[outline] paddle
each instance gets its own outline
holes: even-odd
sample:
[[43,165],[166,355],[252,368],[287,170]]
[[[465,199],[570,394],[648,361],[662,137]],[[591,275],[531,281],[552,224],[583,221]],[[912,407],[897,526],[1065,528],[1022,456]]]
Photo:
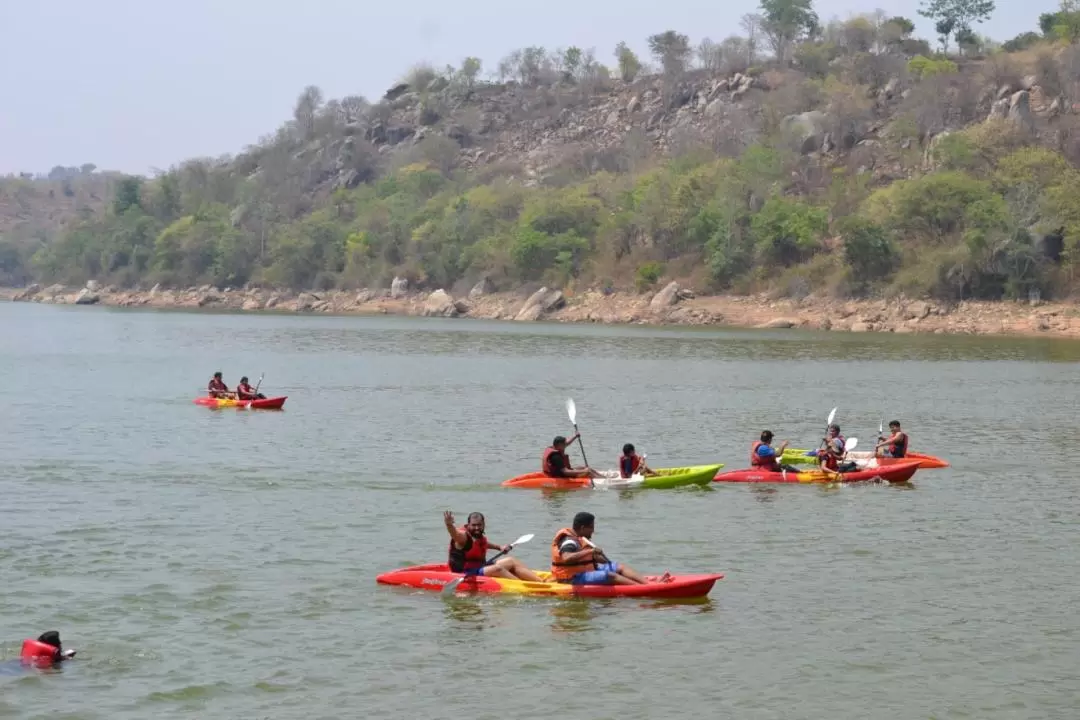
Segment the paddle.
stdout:
[[253,399],[248,401],[247,409],[250,409],[252,405],[252,400],[257,399],[258,397],[259,388],[264,377],[264,373],[261,373],[258,381],[253,393],[254,397]]
[[[575,433],[578,437],[579,448],[581,449],[584,463],[587,469],[589,466],[576,421],[576,404],[572,398],[568,398],[566,402],[566,407],[569,418],[575,430]],[[595,488],[595,482],[590,472],[590,486]]]
[[[533,534],[527,534],[522,536],[489,559],[489,561],[493,561],[497,558],[511,551],[515,546],[526,543],[532,540],[536,536]],[[444,596],[449,596],[453,594],[456,589],[468,576],[463,575],[451,581],[442,587],[441,594]]]
[[[884,441],[883,430],[883,418],[879,418],[879,431],[878,442]],[[879,455],[879,448],[875,447],[874,455]]]

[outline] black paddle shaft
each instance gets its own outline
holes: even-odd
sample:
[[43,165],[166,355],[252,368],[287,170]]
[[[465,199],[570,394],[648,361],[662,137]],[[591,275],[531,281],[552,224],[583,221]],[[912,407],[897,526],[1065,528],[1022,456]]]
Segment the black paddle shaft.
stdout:
[[583,444],[577,424],[574,424],[575,432],[578,436],[577,438],[583,457],[583,461],[586,467],[589,466]]

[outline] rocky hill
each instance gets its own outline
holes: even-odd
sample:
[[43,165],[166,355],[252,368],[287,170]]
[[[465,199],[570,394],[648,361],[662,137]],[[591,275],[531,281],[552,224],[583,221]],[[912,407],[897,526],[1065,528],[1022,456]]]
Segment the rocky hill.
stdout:
[[496,290],[547,287],[649,290],[675,278],[701,292],[766,290],[781,295],[928,295],[942,300],[1066,295],[1072,291],[1069,247],[1080,222],[1078,121],[1071,98],[1080,97],[1080,50],[1073,44],[1027,34],[1007,52],[969,41],[963,57],[944,57],[910,35],[911,22],[878,14],[823,26],[782,52],[788,62],[764,59],[747,38],[702,44],[693,63],[687,37],[671,32],[649,38],[661,70],[650,75],[623,45],[611,71],[577,49],[553,52],[530,47],[502,61],[497,81],[480,82],[478,60],[441,71],[418,67],[374,104],[358,96],[326,101],[317,87],[303,90],[292,118],[274,134],[226,160],[190,160],[151,180],[100,178],[95,186],[15,178],[0,183],[0,283],[81,284],[91,279],[119,287],[257,287],[308,290],[387,288],[396,277],[419,289],[464,292],[481,280]]

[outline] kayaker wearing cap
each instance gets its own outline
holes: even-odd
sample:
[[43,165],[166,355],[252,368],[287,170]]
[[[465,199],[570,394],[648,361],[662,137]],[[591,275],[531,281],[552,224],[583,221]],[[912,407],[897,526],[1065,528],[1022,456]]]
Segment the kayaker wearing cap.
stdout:
[[260,393],[256,393],[254,389],[250,386],[248,377],[246,376],[241,378],[236,390],[236,395],[238,399],[243,400],[265,399],[266,396]]
[[233,396],[224,382],[222,372],[220,371],[214,373],[213,377],[208,385],[208,393],[210,397],[217,398],[232,398]]
[[[610,561],[603,552],[589,541],[595,531],[595,516],[587,512],[580,512],[575,515],[572,528],[559,530],[553,539],[551,549],[552,577],[558,582],[582,585],[615,584],[619,585],[648,584],[648,580],[630,567]],[[672,576],[666,572],[657,582],[669,582]]]
[[446,528],[451,538],[448,551],[448,565],[451,571],[462,573],[467,576],[495,577],[524,580],[534,582],[546,582],[543,578],[527,568],[518,560],[508,556],[489,562],[486,557],[488,549],[499,551],[509,551],[509,546],[500,546],[489,542],[485,534],[485,518],[480,512],[474,512],[469,515],[466,524],[460,528],[456,527],[452,512],[444,511],[444,519]]
[[633,444],[628,443],[623,446],[623,453],[620,457],[618,463],[621,478],[629,478],[640,471],[642,475],[651,476],[656,476],[655,472],[646,466],[643,459],[637,455]]
[[893,458],[905,458],[908,447],[908,436],[901,429],[900,421],[894,420],[889,423],[890,437],[878,437],[880,442],[875,446],[875,451],[885,449],[881,452],[881,456]]
[[37,640],[27,639],[23,642],[20,655],[20,660],[23,665],[32,665],[36,667],[49,667],[74,657],[76,653],[75,649],[63,650],[58,631],[47,631],[38,637]]
[[759,441],[755,441],[752,445],[750,453],[750,460],[751,466],[768,472],[779,472],[783,471],[794,472],[800,471],[796,468],[780,464],[778,458],[788,446],[789,441],[784,441],[777,450],[770,446],[774,436],[771,431],[767,430],[761,433]]
[[568,446],[580,438],[580,434],[575,434],[569,441],[563,436],[556,436],[553,440],[552,445],[544,451],[542,458],[542,472],[549,477],[562,478],[568,478],[599,477],[599,473],[587,467],[579,469],[573,468],[566,452]]

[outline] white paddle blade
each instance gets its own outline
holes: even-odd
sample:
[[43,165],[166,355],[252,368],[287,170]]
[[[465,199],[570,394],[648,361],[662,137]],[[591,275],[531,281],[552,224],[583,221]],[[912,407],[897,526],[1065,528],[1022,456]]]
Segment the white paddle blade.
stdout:
[[858,438],[851,438],[846,442],[845,447],[845,452],[850,452],[854,450],[858,444]]
[[834,407],[828,416],[827,422],[827,426],[833,424],[834,419],[838,408]]
[[520,537],[511,544],[513,546],[517,546],[528,542],[532,540],[535,536],[534,534],[527,534]]
[[445,596],[449,596],[453,595],[456,589],[466,577],[462,576],[449,582],[444,585],[441,591],[441,595]]
[[576,424],[576,406],[572,398],[568,398],[566,402],[566,408],[571,424]]

